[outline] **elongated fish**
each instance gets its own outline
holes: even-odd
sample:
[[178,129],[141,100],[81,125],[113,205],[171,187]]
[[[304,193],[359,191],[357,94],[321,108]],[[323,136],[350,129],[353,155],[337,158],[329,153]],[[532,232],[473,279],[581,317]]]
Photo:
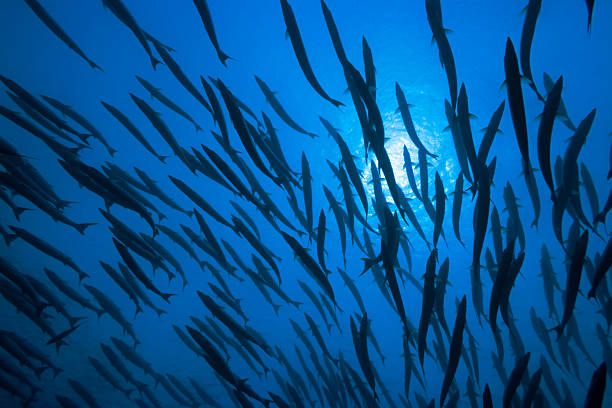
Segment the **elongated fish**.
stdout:
[[206,0],[193,0],[194,4],[196,7],[201,18],[209,38],[215,49],[218,57],[222,64],[226,67],[226,60],[231,58],[221,50],[216,33],[213,22],[211,14]]
[[306,131],[293,120],[285,110],[276,97],[275,92],[273,92],[265,82],[256,75],[254,77],[258,85],[262,91],[265,97],[266,101],[270,104],[273,109],[284,122],[290,127],[298,132],[309,136],[313,138],[317,137],[317,135],[313,133]]
[[154,57],[148,41],[144,32],[140,27],[124,3],[120,0],[102,0],[104,6],[109,8],[114,15],[133,32],[137,39],[140,43],[149,57],[154,70],[161,61]]
[[463,346],[463,334],[466,321],[466,297],[464,294],[458,308],[450,344],[448,363],[447,369],[444,376],[440,397],[440,406],[442,407],[454,378]]
[[585,230],[578,241],[575,245],[573,253],[571,255],[571,263],[567,273],[565,299],[564,310],[560,324],[549,330],[557,331],[557,341],[562,336],[563,330],[572,316],[575,303],[577,298],[583,266],[585,261],[585,257],[587,248],[589,235],[588,230]]
[[135,76],[138,81],[150,94],[153,97],[159,101],[167,107],[186,119],[192,123],[195,127],[197,132],[198,131],[202,130],[198,123],[186,112],[180,107],[161,92],[160,88],[158,88],[153,85],[148,81],[141,77],[137,75]]
[[520,63],[524,76],[530,81],[529,85],[535,92],[539,99],[543,100],[543,98],[538,91],[534,81],[531,69],[531,59],[530,61],[531,48],[536,26],[537,19],[541,8],[542,0],[530,0],[526,8],[526,13],[521,36],[520,47]]
[[407,103],[405,95],[399,84],[396,81],[395,86],[396,96],[398,104],[398,109],[401,114],[402,119],[407,132],[411,140],[418,149],[421,150],[431,157],[437,158],[438,156],[430,152],[423,144],[419,138],[416,132],[409,108],[410,105]]
[[553,126],[555,117],[556,117],[561,99],[561,93],[563,86],[563,77],[561,76],[547,96],[538,131],[537,146],[539,164],[542,175],[548,186],[551,192],[551,198],[554,202],[555,190],[550,161],[550,151]]
[[163,156],[157,153],[151,145],[146,138],[140,131],[132,122],[128,117],[115,107],[101,100],[102,105],[106,108],[108,112],[116,118],[136,139],[139,142],[152,154],[159,160],[164,164],[168,156]]
[[335,106],[344,106],[344,104],[332,98],[325,92],[315,76],[307,56],[306,52],[297,23],[295,16],[291,7],[287,0],[280,0],[282,11],[288,34],[301,69],[309,83],[316,92]]
[[465,247],[460,235],[460,230],[459,226],[463,195],[463,174],[464,173],[460,172],[455,182],[455,187],[453,195],[452,213],[452,217],[453,229],[456,237],[461,245]]
[[524,105],[518,61],[514,47],[509,36],[506,43],[506,50],[504,58],[504,65],[506,78],[505,82],[507,89],[507,94],[511,115],[516,137],[521,155],[526,164],[530,166],[528,139]]
[[71,49],[87,62],[92,68],[96,68],[103,72],[103,70],[96,63],[89,59],[76,43],[72,39],[43,7],[37,0],[25,0],[26,3],[47,27]]

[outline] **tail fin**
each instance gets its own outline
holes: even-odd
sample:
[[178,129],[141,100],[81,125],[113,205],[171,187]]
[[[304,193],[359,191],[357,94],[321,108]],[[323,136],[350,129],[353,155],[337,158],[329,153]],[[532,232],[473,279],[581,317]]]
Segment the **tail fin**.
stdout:
[[236,60],[234,59],[223,52],[224,51],[218,50],[217,54],[222,64],[226,67],[227,67],[226,62],[226,60],[230,59],[231,60]]
[[282,306],[280,305],[276,305],[272,304],[272,306],[274,310],[276,315],[278,316],[278,309]]
[[3,236],[7,247],[18,237],[16,234],[7,234]]
[[121,391],[124,393],[127,399],[131,399],[130,398],[131,393],[135,390],[131,389],[122,389]]
[[104,72],[104,70],[99,66],[95,63],[93,61],[89,60],[89,64],[92,68],[100,70],[102,72]]
[[59,355],[59,352],[62,345],[68,346],[66,345],[68,345],[65,341],[61,340],[57,341],[53,341],[55,342],[56,350],[57,355]]
[[197,132],[202,131],[202,130],[201,126],[198,126],[200,125],[194,122],[193,123],[195,127],[196,131]]
[[64,371],[62,368],[56,367],[52,367],[54,373],[53,374],[53,378],[54,380],[57,376],[59,374]]
[[159,317],[161,317],[162,314],[167,314],[167,312],[165,310],[161,309],[154,309],[158,316]]
[[79,284],[81,283],[83,279],[90,277],[87,273],[82,271],[78,271],[79,279]]
[[100,319],[100,317],[106,312],[102,309],[98,309],[100,310],[96,310],[96,312],[98,320]]
[[143,310],[139,304],[136,304],[136,310],[134,315],[134,319],[136,317],[138,313],[143,312]]
[[78,223],[80,224],[76,224],[75,227],[78,231],[80,234],[84,235],[85,230],[90,226],[96,225],[98,223]]
[[42,366],[34,370],[36,376],[40,381],[40,377],[43,372],[50,367],[44,366]]
[[16,218],[19,222],[20,218],[20,216],[23,212],[27,210],[32,210],[29,208],[22,207],[16,206],[14,206],[13,209],[14,214]]
[[168,303],[170,303],[169,300],[170,297],[172,296],[176,296],[176,294],[166,293],[161,293],[162,298]]
[[154,70],[156,70],[157,65],[161,63],[161,61],[156,58],[155,57],[151,55],[150,58],[151,63]]
[[157,157],[162,163],[166,164],[166,161],[170,156],[157,155]]
[[108,147],[107,149],[111,157],[115,157],[114,156],[118,151],[118,150],[111,147]]

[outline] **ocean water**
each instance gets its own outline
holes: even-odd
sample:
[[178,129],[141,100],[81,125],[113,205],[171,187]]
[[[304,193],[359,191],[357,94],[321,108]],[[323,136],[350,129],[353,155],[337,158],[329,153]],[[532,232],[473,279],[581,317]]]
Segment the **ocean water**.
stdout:
[[[342,254],[341,233],[322,186],[326,186],[345,210],[347,203],[327,160],[336,165],[342,160],[338,146],[320,122],[322,116],[336,128],[350,149],[369,199],[374,197],[370,160],[377,161],[371,150],[366,161],[361,128],[318,1],[290,1],[313,72],[327,94],[346,105],[337,108],[319,96],[308,83],[287,35],[280,2],[208,1],[219,45],[230,58],[222,66],[193,2],[124,1],[140,28],[175,50],[170,55],[206,100],[199,76],[218,78],[261,119],[263,111],[272,121],[286,159],[301,184],[301,153],[307,157],[311,172],[314,225],[322,209],[326,215],[325,259],[337,306],[321,315],[298,281],[328,300],[279,233],[254,205],[199,172],[195,174],[178,158],[130,96],[130,92],[152,106],[184,149],[214,149],[247,184],[247,180],[210,132],[220,132],[210,113],[188,92],[162,62],[155,70],[134,33],[100,2],[39,1],[43,8],[103,71],[94,69],[48,29],[25,1],[7,1],[0,16],[0,73],[35,96],[46,95],[71,107],[94,125],[117,152],[113,155],[93,137],[77,159],[99,170],[108,161],[138,179],[136,168],[145,173],[182,208],[202,213],[217,240],[225,240],[249,268],[256,270],[252,255],[262,258],[250,243],[200,209],[167,176],[177,177],[203,197],[228,223],[238,214],[229,201],[237,202],[255,223],[262,243],[276,256],[284,293],[300,307],[293,307],[269,290],[278,313],[240,267],[232,276],[182,232],[181,223],[202,235],[196,218],[174,210],[149,193],[140,192],[165,216],[155,221],[182,234],[199,258],[218,269],[231,297],[239,301],[249,323],[273,350],[269,355],[250,343],[262,361],[250,367],[240,352],[225,342],[232,371],[264,399],[270,391],[295,406],[366,406],[371,390],[360,365],[350,325],[351,316],[359,324],[361,310],[336,268],[350,276],[364,301],[370,328],[384,360],[368,340],[369,363],[377,370],[375,406],[422,406],[434,399],[437,407],[445,371],[433,344],[439,340],[430,326],[423,368],[417,358],[416,331],[409,349],[415,369],[406,388],[402,322],[370,272],[362,274],[365,255],[346,229],[346,256]],[[78,406],[87,406],[68,380],[80,381],[100,406],[132,407],[139,398],[149,407],[156,403],[134,390],[129,399],[101,377],[87,358],[99,359],[122,387],[135,389],[112,367],[100,345],[111,345],[135,379],[147,387],[162,407],[181,406],[162,384],[123,357],[110,337],[132,344],[132,338],[106,313],[100,317],[69,299],[48,280],[44,267],[54,271],[75,290],[98,305],[84,285],[92,285],[111,299],[132,326],[139,343],[135,350],[158,376],[173,375],[193,393],[198,404],[207,406],[195,393],[189,379],[193,379],[222,407],[240,406],[228,382],[216,376],[210,364],[187,347],[172,327],[195,326],[190,317],[213,320],[236,345],[238,338],[200,301],[197,290],[224,304],[208,284],[220,285],[209,268],[196,262],[163,232],[153,236],[151,227],[137,213],[114,204],[109,211],[133,231],[153,238],[178,260],[186,277],[172,279],[131,250],[136,261],[161,292],[173,294],[168,303],[142,286],[156,307],[167,312],[159,317],[148,305],[136,316],[134,302],[102,269],[100,260],[114,267],[123,260],[115,247],[109,221],[101,215],[106,200],[82,186],[58,163],[59,156],[38,138],[2,116],[0,137],[12,145],[42,175],[60,199],[72,202],[63,215],[79,223],[95,223],[82,234],[51,217],[3,182],[2,188],[17,206],[30,208],[17,219],[9,206],[0,203],[0,225],[11,234],[10,226],[26,229],[68,255],[89,277],[79,283],[76,272],[19,238],[9,243],[0,239],[0,255],[23,275],[31,276],[50,289],[81,322],[57,353],[48,336],[3,296],[0,329],[26,339],[63,371],[55,378],[49,368],[38,377],[2,346],[0,368],[15,366],[38,390],[30,402],[33,407],[60,406],[56,395],[66,396]],[[509,182],[515,192],[526,239],[523,264],[508,298],[517,336],[531,357],[513,404],[524,399],[529,381],[545,357],[555,384],[567,406],[582,405],[595,369],[610,358],[607,325],[600,303],[586,297],[591,286],[585,265],[573,316],[587,356],[566,328],[559,343],[554,332],[548,332],[558,364],[554,363],[530,322],[531,307],[549,330],[558,324],[564,309],[563,295],[571,262],[554,234],[550,193],[539,169],[537,150],[538,120],[544,106],[524,79],[522,83],[530,155],[541,203],[540,221],[533,227],[534,211],[525,182],[505,86],[504,55],[508,36],[519,53],[526,2],[441,1],[443,22],[455,61],[458,87],[465,83],[476,149],[494,110],[505,100],[505,109],[487,160],[497,159],[490,197],[506,227],[504,188]],[[453,231],[452,214],[453,193],[460,168],[444,108],[450,89],[428,21],[424,1],[372,1],[330,0],[325,2],[333,14],[347,57],[365,78],[362,39],[368,40],[376,70],[376,102],[384,122],[385,146],[399,187],[407,197],[429,243],[435,226],[409,185],[403,159],[404,145],[417,165],[418,150],[407,134],[395,94],[396,82],[403,88],[418,137],[438,158],[428,158],[428,195],[435,207],[434,175],[439,173],[447,198],[435,273],[447,257],[450,266],[443,310],[452,332],[459,298],[467,297],[467,328],[475,339],[478,376],[460,359],[448,399],[458,392],[457,406],[469,406],[468,377],[472,380],[478,406],[487,383],[495,406],[501,406],[505,387],[491,356],[497,349],[487,317],[493,284],[485,259],[486,248],[494,253],[492,232],[486,234],[480,262],[485,318],[479,324],[472,297],[471,268],[476,200],[469,191],[464,195],[460,221],[461,246]],[[612,8],[607,2],[596,2],[589,34],[585,1],[544,1],[538,17],[531,52],[531,67],[536,87],[545,96],[543,73],[564,78],[562,96],[570,120],[577,125],[596,107],[596,117],[577,160],[591,174],[601,211],[609,192],[612,65],[610,50]],[[400,248],[395,269],[408,322],[418,328],[424,297],[414,282],[423,285],[430,249],[411,224],[399,218],[410,248],[410,264]],[[232,123],[220,93],[215,87],[228,126],[230,143],[295,230],[305,231],[287,201],[288,194],[252,163]],[[547,246],[560,287],[553,289],[558,317],[550,315],[541,274],[541,246]],[[153,156],[101,105],[101,100],[116,107],[130,119],[159,154],[169,157],[165,164]],[[31,387],[0,369],[0,406],[21,406],[26,400],[5,390],[15,386],[27,397]],[[595,266],[610,237],[605,224],[591,229],[582,222],[578,231],[589,231],[587,262]],[[293,131],[268,104],[253,75],[265,81],[291,117],[315,138]],[[550,158],[563,157],[573,133],[558,116],[553,127]],[[201,130],[159,102],[135,79],[138,74],[194,118]],[[509,376],[518,357],[507,325],[497,317],[504,350],[503,368]],[[320,347],[308,326],[306,314],[314,319],[331,356],[354,369],[358,378],[346,377]],[[72,327],[53,307],[46,307],[41,317],[58,334]],[[278,221],[279,228],[292,236],[317,260],[316,237],[299,234]],[[373,231],[367,232],[376,254],[380,251],[379,220],[370,201],[367,220]],[[581,172],[579,195],[588,222],[594,219]],[[561,406],[544,377],[538,389],[550,406]],[[299,324],[314,347],[314,357],[295,332],[290,321]],[[0,92],[0,105],[14,111],[23,111],[5,92]],[[562,234],[568,240],[573,218],[565,211]],[[467,331],[462,341],[472,367],[474,361]],[[383,179],[384,194],[391,212],[398,211]],[[441,354],[448,358],[450,339],[442,332]],[[294,188],[301,213],[306,212],[302,190]],[[245,320],[228,306],[223,309],[242,326]],[[355,222],[359,242],[363,242],[362,224]],[[309,373],[302,366],[295,348],[304,356]],[[354,188],[355,209],[364,212]],[[418,187],[421,192],[420,168],[414,168]],[[37,369],[42,364],[30,356],[26,359]],[[282,351],[289,364],[279,361],[277,349]],[[73,119],[65,122],[87,134]],[[604,406],[612,404],[609,392],[605,393]],[[23,181],[3,164],[13,180]],[[257,127],[255,120],[243,111],[245,119]],[[238,267],[224,247],[228,263]],[[609,301],[607,291],[598,300]],[[598,337],[598,324],[606,334]],[[286,383],[296,389],[294,398]]]

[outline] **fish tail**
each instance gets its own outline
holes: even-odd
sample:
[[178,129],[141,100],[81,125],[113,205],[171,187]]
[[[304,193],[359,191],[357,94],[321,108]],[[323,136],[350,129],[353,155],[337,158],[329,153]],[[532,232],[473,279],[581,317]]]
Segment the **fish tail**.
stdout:
[[275,304],[272,305],[276,315],[278,316],[278,309],[282,306],[280,305],[273,305]]
[[100,319],[100,317],[106,312],[102,309],[98,309],[100,310],[96,310],[96,312],[98,320]]
[[80,224],[76,224],[75,228],[77,229],[80,234],[84,235],[85,230],[90,226],[96,225],[98,223],[78,223]]
[[35,374],[38,380],[39,379],[40,379],[41,374],[49,367],[45,366],[42,366],[34,370]]
[[83,279],[87,278],[91,275],[89,275],[85,272],[81,271],[78,272],[79,276],[79,284],[81,283]]
[[202,129],[200,125],[195,122],[193,122],[194,126],[195,126],[196,132],[202,131]]
[[86,140],[94,135],[90,133],[78,133],[76,134],[82,142],[88,143]]
[[157,155],[157,157],[162,163],[166,164],[166,161],[170,156]]
[[157,313],[158,317],[161,317],[162,314],[166,314],[167,312],[165,310],[161,309],[155,309],[156,313]]
[[88,60],[89,65],[93,68],[96,69],[101,70],[99,71],[104,72],[104,70],[94,62],[90,60]]
[[20,220],[20,216],[23,212],[27,210],[32,210],[29,208],[28,208],[16,206],[12,208],[15,216],[18,221]]
[[59,374],[64,371],[62,368],[56,367],[54,367],[52,368],[54,373],[53,374],[53,375],[54,380],[57,376]]
[[153,56],[150,56],[150,59],[153,69],[156,70],[157,65],[161,63],[163,63],[162,62]]
[[129,399],[130,395],[134,390],[132,389],[125,389],[123,390],[122,390],[128,399]]
[[118,150],[113,148],[109,146],[108,148],[107,146],[107,149],[111,157],[115,157],[114,156],[118,151]]
[[218,57],[222,64],[226,67],[226,60],[230,59],[231,60],[235,60],[235,59],[229,56],[222,51],[220,49],[217,53]]
[[67,343],[62,340],[58,340],[60,341],[55,342],[56,350],[57,355],[59,355],[59,352],[62,345],[67,345]]
[[158,214],[158,219],[161,224],[162,219],[167,219],[167,216],[164,214],[160,212]]
[[136,305],[136,310],[134,315],[134,319],[138,314],[138,313],[142,313],[143,311],[142,307],[140,305]]
[[171,296],[175,296],[175,294],[167,293],[162,293],[161,295],[164,300],[168,303],[170,303],[169,300],[169,299]]
[[14,240],[18,238],[17,234],[8,234],[4,236],[4,239],[7,246],[8,247]]

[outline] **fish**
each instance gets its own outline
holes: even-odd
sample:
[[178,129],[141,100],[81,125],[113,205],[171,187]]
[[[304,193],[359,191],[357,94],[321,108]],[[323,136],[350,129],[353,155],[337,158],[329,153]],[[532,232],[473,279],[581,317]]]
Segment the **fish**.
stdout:
[[[548,94],[545,104],[538,130],[537,147],[539,164],[542,175],[548,186],[551,192],[551,200],[555,202],[555,190],[550,161],[550,155],[551,139],[554,121],[558,111],[563,85],[563,77],[561,76]],[[534,0],[530,4],[538,1]]]
[[90,356],[88,359],[90,363],[100,375],[103,378],[113,387],[113,389],[121,392],[129,399],[130,395],[135,390],[122,387],[117,380],[104,364],[97,359]]
[[480,168],[482,163],[478,162],[471,129],[470,120],[471,114],[469,111],[467,92],[464,84],[462,82],[459,92],[457,103],[457,121],[462,139],[466,155],[471,168],[474,181],[478,181]]
[[373,367],[368,355],[367,340],[367,336],[369,324],[366,312],[360,320],[359,329],[358,329],[351,315],[350,323],[353,340],[353,342],[360,366],[367,380],[375,399],[378,399],[375,387],[376,384],[373,372]]
[[558,341],[561,336],[565,327],[572,316],[574,307],[577,297],[583,267],[587,248],[589,235],[588,230],[585,230],[576,244],[573,252],[571,255],[571,262],[567,274],[564,310],[560,324],[550,329],[556,331]]
[[25,2],[45,25],[63,42],[89,64],[92,68],[97,69],[103,72],[102,68],[89,58],[85,54],[76,43],[63,29],[37,0],[25,0]]
[[593,279],[591,283],[591,288],[589,291],[587,296],[589,299],[595,297],[596,292],[598,287],[604,278],[606,274],[612,265],[612,240],[609,240],[604,249],[600,260],[596,267]]
[[595,0],[586,0],[587,9],[588,13],[587,28],[587,32],[589,33],[591,32],[591,28],[592,18]]
[[304,152],[302,152],[301,160],[302,170],[302,184],[303,188],[304,202],[307,224],[306,226],[308,231],[313,231],[313,217],[312,194],[312,178],[310,170],[310,166],[307,158]]
[[346,231],[343,214],[343,210],[341,209],[332,192],[324,185],[323,186],[324,193],[328,201],[334,215],[340,236],[341,246],[343,258],[346,266]]
[[591,379],[585,400],[584,408],[594,408],[601,407],[603,401],[606,383],[607,363],[604,361],[594,372]]
[[157,153],[137,127],[133,123],[130,119],[117,108],[111,105],[104,101],[101,101],[102,104],[107,110],[112,115],[128,130],[130,134],[134,136],[138,142],[139,142],[152,154],[159,160],[164,164],[168,156],[164,156]]
[[323,290],[326,295],[331,299],[334,304],[336,304],[335,296],[331,285],[325,273],[321,269],[318,264],[299,243],[295,238],[286,233],[282,232],[281,233],[284,239],[294,252],[295,254],[300,260],[304,268]]
[[401,114],[404,125],[412,142],[416,146],[419,151],[422,151],[426,154],[434,158],[439,157],[427,150],[419,138],[416,132],[409,108],[410,105],[407,103],[405,95],[399,84],[396,81],[395,86],[396,98],[399,105],[397,109]]
[[463,333],[466,322],[466,297],[464,294],[458,308],[452,335],[449,351],[448,366],[444,376],[440,397],[440,406],[443,406],[451,384],[453,381],[455,373],[457,368],[463,345]]
[[315,322],[312,318],[308,313],[304,312],[305,317],[309,327],[312,333],[324,354],[328,358],[336,365],[338,364],[338,359],[336,359],[331,355]]
[[487,167],[483,166],[478,173],[479,174],[478,185],[478,195],[475,208],[474,217],[474,239],[471,271],[472,285],[472,296],[475,310],[480,320],[480,316],[483,315],[482,294],[482,289],[480,275],[480,258],[485,237],[487,230],[489,216],[490,196],[489,171]]
[[501,121],[505,107],[505,101],[502,101],[496,110],[493,114],[486,128],[482,129],[486,132],[485,133],[481,141],[477,154],[477,162],[482,163],[486,163],[488,154],[492,145],[494,138],[497,133],[501,133],[501,130],[499,130],[499,125]]
[[63,264],[70,267],[75,271],[76,271],[79,277],[79,282],[90,276],[80,268],[73,260],[73,259],[41,238],[22,228],[9,225],[9,229],[20,238],[37,249],[61,262]]
[[435,217],[434,229],[433,236],[433,240],[434,248],[437,248],[437,244],[440,234],[442,230],[442,224],[444,219],[445,209],[445,203],[447,198],[444,189],[440,176],[438,172],[436,172],[435,179],[435,184],[436,194],[433,198],[436,200]]
[[522,158],[524,162],[524,166],[531,167],[529,154],[527,128],[526,124],[524,103],[520,79],[519,63],[511,40],[508,36],[506,44],[506,51],[504,57],[504,66],[506,78],[505,83],[507,87],[507,97],[511,113],[512,121],[517,141]]
[[100,346],[103,352],[103,353],[111,364],[127,382],[135,386],[141,394],[144,390],[148,390],[148,386],[141,382],[136,380],[131,373],[127,368],[124,363],[115,352],[110,345],[104,343],[100,343]]
[[452,213],[452,217],[453,229],[456,237],[460,244],[465,247],[460,235],[460,215],[461,211],[463,194],[464,194],[463,187],[463,174],[464,173],[460,172],[455,182],[455,187],[453,195]]
[[370,47],[364,35],[362,38],[362,53],[363,55],[366,79],[366,83],[371,94],[373,99],[376,100],[376,81],[375,74],[376,70],[374,65],[372,52]]
[[422,307],[418,330],[418,356],[423,369],[424,356],[426,347],[426,338],[435,300],[435,269],[438,253],[438,251],[435,247],[431,252],[427,260],[423,295],[422,300]]
[[543,100],[543,98],[538,91],[534,81],[531,69],[531,49],[536,26],[537,20],[542,4],[542,0],[530,0],[528,4],[525,8],[526,12],[523,26],[521,36],[519,54],[520,52],[520,66],[525,77],[529,80],[529,84],[536,94],[539,100]]
[[201,18],[208,36],[216,51],[218,57],[221,63],[226,67],[226,60],[231,58],[221,50],[218,40],[212,17],[208,5],[207,0],[194,0],[194,4]]
[[247,153],[253,162],[260,171],[275,182],[280,185],[279,179],[269,172],[268,167],[263,162],[256,149],[251,136],[246,125],[244,118],[238,108],[235,104],[233,95],[220,79],[217,79],[217,85],[221,93],[223,99],[229,112],[232,123]]
[[147,276],[141,268],[125,246],[117,240],[118,239],[113,238],[113,242],[115,246],[121,257],[126,264],[130,270],[147,289],[164,299],[168,304],[171,296],[175,296],[177,294],[168,293],[164,293],[159,290]]
[[161,92],[161,89],[156,87],[148,81],[141,77],[137,75],[135,75],[136,78],[141,85],[150,93],[151,97],[153,97],[167,107],[187,120],[192,123],[195,127],[196,131],[201,131],[202,129],[200,125],[186,112],[179,106]]
[[433,40],[438,46],[440,61],[445,71],[448,82],[452,108],[454,112],[457,100],[457,77],[455,63],[451,48],[446,36],[447,28],[443,27],[441,7],[439,0],[426,0],[425,3],[428,22],[433,35]]
[[527,369],[527,367],[530,357],[530,353],[528,352],[518,359],[508,379],[508,382],[505,388],[503,396],[503,407],[507,408],[511,406],[512,399],[520,383],[523,376]]
[[255,75],[254,77],[257,83],[265,97],[266,100],[281,119],[290,127],[296,131],[303,134],[314,138],[319,137],[315,134],[305,130],[294,121],[285,110],[276,97],[275,93],[269,87],[262,79]]
[[361,179],[361,175],[355,164],[353,157],[347,144],[338,131],[338,130],[333,127],[330,122],[321,117],[319,117],[325,128],[334,139],[340,149],[342,160],[348,176],[352,183],[359,197],[364,209],[366,216],[368,212],[368,200]]
[[[231,224],[208,203],[203,197],[190,187],[183,181],[170,175],[168,177],[176,187],[180,190],[188,197],[199,207],[213,218],[219,223],[229,228],[233,228],[233,225]],[[195,214],[195,210],[188,212],[191,214]]]
[[160,43],[156,41],[153,41],[154,46],[163,62],[186,90],[209,112],[214,115],[213,111],[209,103],[204,98],[191,81],[186,75],[176,61],[171,56],[166,48]]
[[120,0],[102,0],[103,6],[108,9],[124,24],[131,30],[149,57],[153,70],[161,62],[156,58],[153,55],[145,34],[123,2]]
[[307,56],[303,41],[292,8],[287,0],[280,0],[282,11],[287,33],[289,37],[295,54],[301,69],[312,88],[322,97],[331,103],[336,107],[345,105],[343,103],[332,98],[325,92],[315,76]]

